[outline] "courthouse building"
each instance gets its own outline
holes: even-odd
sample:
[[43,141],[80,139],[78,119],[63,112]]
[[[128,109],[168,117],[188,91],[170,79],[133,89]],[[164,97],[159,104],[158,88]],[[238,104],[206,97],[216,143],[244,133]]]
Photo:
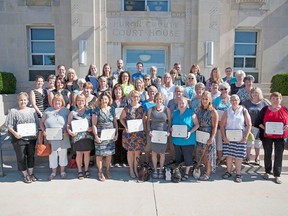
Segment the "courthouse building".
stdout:
[[46,77],[57,72],[57,64],[64,64],[68,68],[73,67],[80,78],[86,76],[90,64],[95,63],[101,73],[103,64],[108,63],[115,69],[117,59],[122,58],[124,62],[124,66],[128,71],[135,72],[136,62],[140,61],[144,63],[144,69],[147,74],[151,66],[156,66],[160,74],[170,71],[176,61],[181,63],[183,73],[188,73],[192,64],[199,64],[203,74],[208,77],[212,67],[219,67],[224,77],[224,68],[230,66],[235,70],[241,69],[255,77],[259,83],[269,83],[274,73],[288,72],[288,0],[140,0],[0,0],[0,71],[6,71],[13,72],[17,79],[17,91],[31,89],[35,75],[42,75]]

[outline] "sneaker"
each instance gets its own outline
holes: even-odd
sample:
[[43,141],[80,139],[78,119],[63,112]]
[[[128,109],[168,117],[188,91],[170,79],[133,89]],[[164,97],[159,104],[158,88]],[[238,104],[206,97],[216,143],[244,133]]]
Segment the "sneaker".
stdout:
[[235,182],[240,183],[242,182],[242,176],[240,175],[236,175],[235,178]]
[[164,179],[164,176],[163,171],[159,171],[158,178],[160,179]]
[[48,178],[49,182],[50,181],[56,177],[56,173],[51,173],[49,177]]
[[28,175],[24,177],[23,178],[23,182],[28,184],[32,183],[32,181],[29,175]]
[[152,178],[157,179],[158,178],[158,174],[157,171],[154,171],[152,174]]
[[123,163],[122,166],[124,167],[128,167],[128,164],[127,163]]
[[34,182],[38,181],[38,178],[33,174],[31,174],[30,177],[30,179]]
[[118,163],[117,162],[114,166],[118,168],[120,168],[122,166]]
[[67,176],[66,172],[62,172],[60,175],[61,179],[66,179],[67,177]]
[[275,177],[275,182],[278,184],[282,184],[282,181],[280,177]]

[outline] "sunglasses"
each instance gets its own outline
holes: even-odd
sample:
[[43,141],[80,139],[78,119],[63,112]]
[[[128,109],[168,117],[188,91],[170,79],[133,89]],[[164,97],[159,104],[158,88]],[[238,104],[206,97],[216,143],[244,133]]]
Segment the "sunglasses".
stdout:
[[225,88],[221,88],[220,91],[225,91],[223,90],[227,91],[229,89]]
[[187,78],[190,80],[194,80],[195,79],[191,77]]

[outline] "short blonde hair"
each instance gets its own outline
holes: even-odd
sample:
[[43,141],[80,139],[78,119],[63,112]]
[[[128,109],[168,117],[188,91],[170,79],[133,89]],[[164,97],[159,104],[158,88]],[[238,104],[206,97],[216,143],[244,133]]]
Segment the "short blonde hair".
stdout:
[[132,96],[132,95],[136,95],[140,97],[140,93],[136,90],[132,90],[129,94],[129,98],[133,97]]
[[75,102],[78,109],[77,102],[77,100],[82,99],[85,101],[85,105],[84,105],[86,109],[86,99],[85,95],[81,93],[82,94],[78,94],[75,99]]
[[163,101],[164,104],[165,100],[165,95],[164,97],[163,93],[156,93],[155,98],[154,96],[154,101],[156,104],[156,99],[159,98],[161,98]]
[[67,75],[66,79],[68,80],[68,75],[69,73],[73,73],[74,75],[73,81],[74,79],[74,81],[78,79],[78,76],[77,78],[76,72],[73,68],[69,68],[67,72],[67,73],[66,77]]
[[29,99],[29,95],[25,92],[20,92],[17,96],[17,100],[18,102],[20,98],[26,97],[28,101]]
[[65,107],[65,101],[62,95],[60,94],[55,94],[52,100],[52,103],[53,105],[56,100],[60,100],[62,103],[62,107]]
[[259,96],[259,99],[262,100],[263,100],[264,97],[263,96],[262,90],[258,87],[253,87],[251,90],[249,96],[250,94],[250,100],[252,100],[252,95],[254,92],[258,92]]

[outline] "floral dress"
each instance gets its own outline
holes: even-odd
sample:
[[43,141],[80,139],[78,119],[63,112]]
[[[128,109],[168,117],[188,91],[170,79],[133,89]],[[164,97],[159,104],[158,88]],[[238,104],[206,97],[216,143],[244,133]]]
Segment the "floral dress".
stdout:
[[[114,107],[110,107],[109,111],[106,113],[100,108],[96,108],[93,113],[94,114],[97,116],[97,126],[96,124],[98,136],[101,137],[101,131],[104,129],[113,129],[114,127],[115,109]],[[110,156],[114,154],[115,154],[115,141],[113,140],[105,140],[100,143],[97,143],[95,140],[95,151],[96,149],[95,155],[98,156]]]
[[[123,132],[122,143],[123,147],[128,151],[143,151],[144,148],[146,144],[146,136],[144,131],[128,133],[124,130]],[[145,109],[141,106],[137,108],[135,108],[130,105],[124,108],[124,109],[126,113],[126,123],[127,121],[127,120],[140,119],[142,119],[144,114],[145,114]]]

